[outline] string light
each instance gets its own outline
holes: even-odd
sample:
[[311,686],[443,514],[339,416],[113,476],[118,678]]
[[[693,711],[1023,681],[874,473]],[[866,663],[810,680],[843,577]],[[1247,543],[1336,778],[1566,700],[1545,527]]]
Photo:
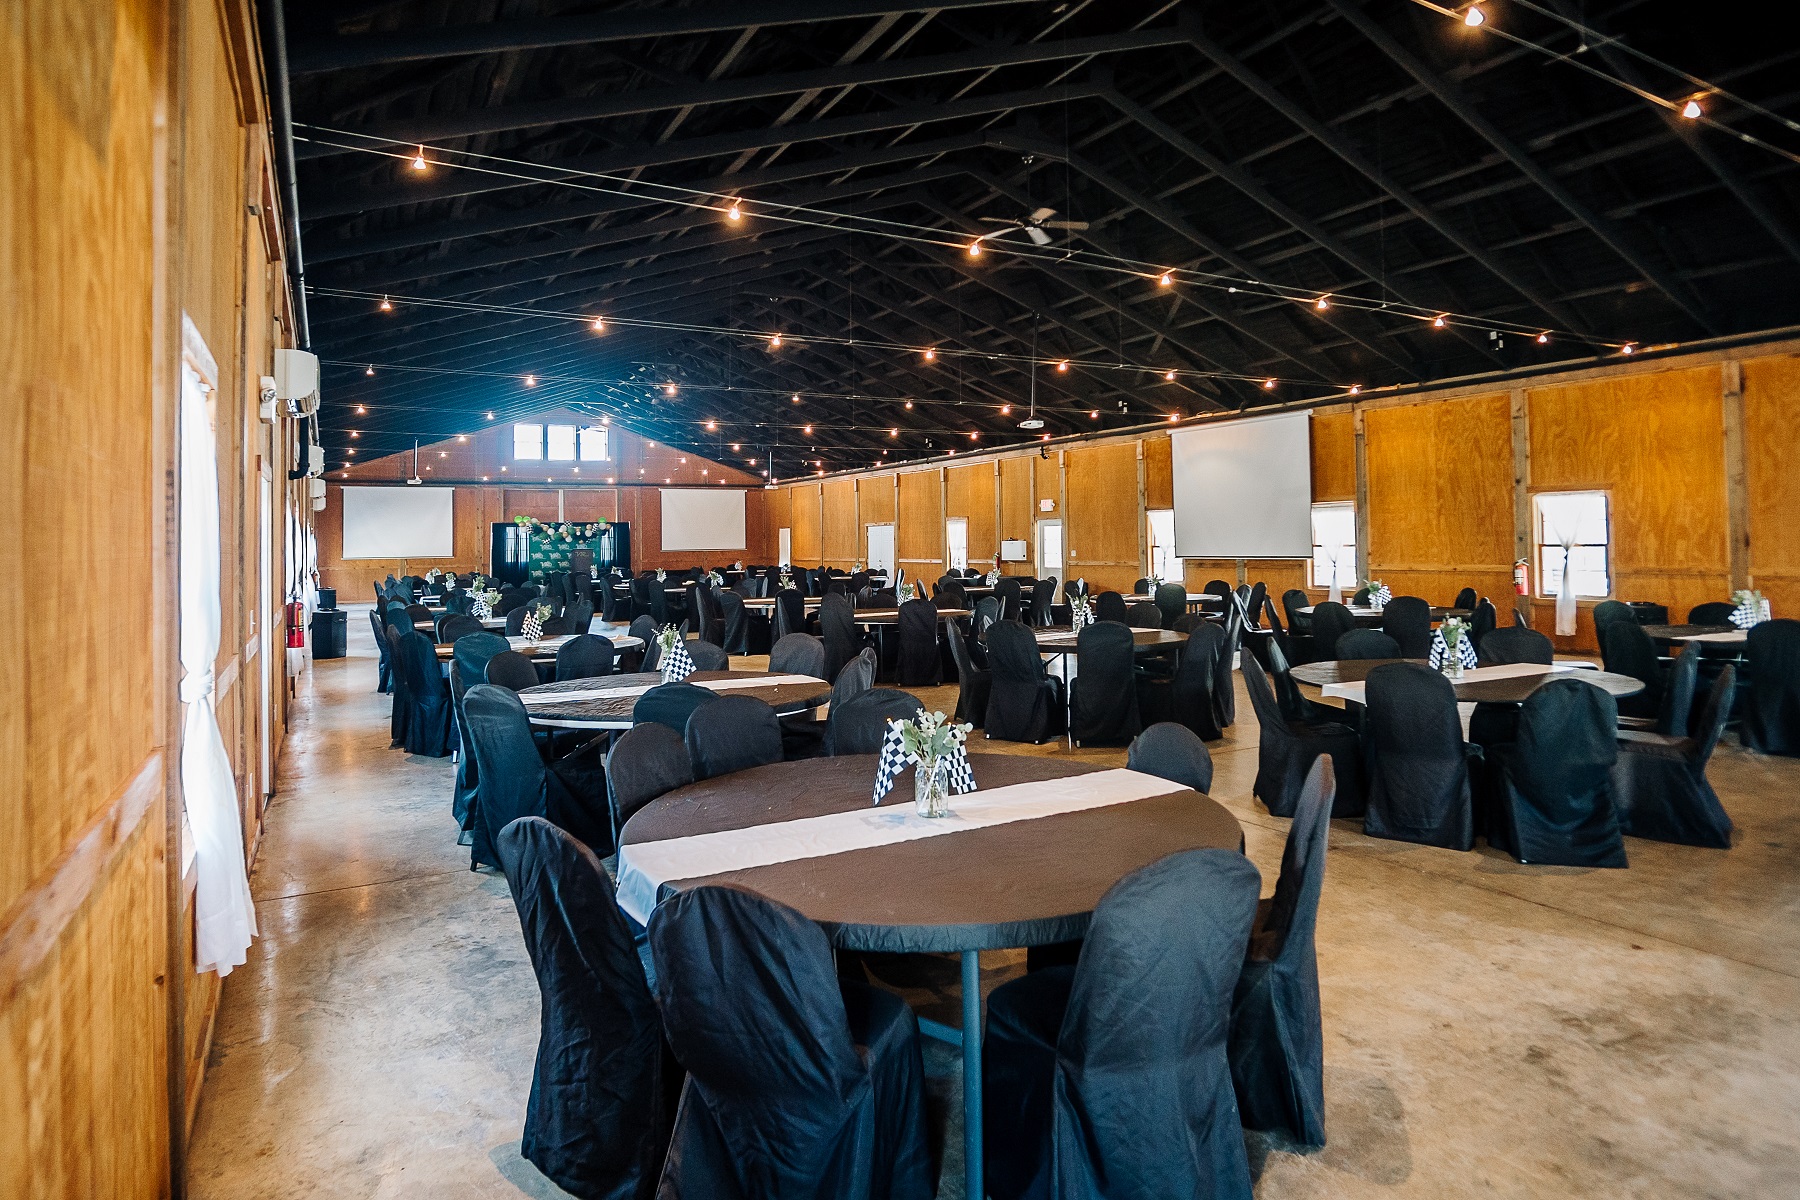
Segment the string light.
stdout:
[[1350,395],[1359,395],[1361,390],[1361,385],[1352,385],[1348,390]]
[[665,396],[674,397],[677,393],[677,385],[672,382],[664,384],[663,391]]
[[1172,369],[1166,371],[1163,376],[1165,381],[1173,382],[1176,377],[1176,372]]
[[1698,120],[1703,114],[1703,110],[1697,99],[1690,98],[1681,109],[1681,116],[1690,120]]
[[968,435],[971,441],[979,439],[979,431],[970,431]]
[[371,363],[365,370],[365,376],[372,376],[376,373]]
[[485,413],[485,419],[491,421],[495,419],[495,413],[490,411]]
[[1635,343],[1626,343],[1621,349],[1622,354],[1629,356],[1635,352]]
[[1098,419],[1100,414],[1097,408],[1089,412],[1090,419]]
[[769,340],[770,349],[777,349],[781,347],[782,343],[782,337],[777,333],[771,336]]
[[387,312],[393,311],[393,306],[390,299],[384,295],[379,306],[380,311]]
[[794,404],[798,404],[802,401],[798,394],[793,394],[790,401]]
[[980,240],[978,239],[969,243],[967,250],[968,256],[972,258],[980,257],[982,253],[982,248]]
[[709,431],[717,431],[717,422],[714,420],[708,420],[705,424],[705,428]]
[[926,348],[923,352],[923,356],[926,361],[935,361],[936,357],[936,352],[934,348]]
[[888,429],[890,438],[897,438],[899,432],[897,427]]
[[457,439],[459,443],[467,443],[468,439],[468,435],[464,434],[459,434]]
[[416,154],[412,161],[412,169],[416,171],[423,171],[427,169],[427,162],[424,156],[424,150],[421,144],[417,150]]
[[811,435],[813,432],[813,426],[809,424],[804,426],[803,431],[806,435]]
[[742,216],[741,210],[738,202],[733,200],[726,214],[729,221],[736,222],[740,221]]
[[1056,370],[1059,372],[1067,372],[1069,368],[1069,364],[1068,360],[1062,360],[1057,363]]
[[350,432],[350,436],[354,439],[360,437],[360,432],[354,430]]
[[528,374],[524,379],[524,385],[529,388],[535,387],[537,383],[536,376],[532,374]]
[[1323,311],[1330,307],[1329,295],[1322,295],[1313,303],[1316,310]]
[[1473,28],[1481,26],[1486,20],[1485,14],[1477,2],[1470,5],[1463,15],[1462,21],[1466,27]]
[[596,316],[592,323],[592,329],[597,333],[604,332],[605,328],[605,323],[602,317]]
[[1273,390],[1276,386],[1276,379],[1270,378],[1263,382],[1262,387],[1266,390]]
[[904,407],[908,410],[912,410],[914,406],[913,400],[909,400],[905,401]]
[[1549,340],[1550,340],[1548,332],[1542,332],[1535,338],[1536,342],[1541,345],[1548,344]]
[[1171,423],[1178,423],[1180,419],[1180,416],[1178,412],[1171,412],[1168,418]]
[[1173,280],[1171,272],[1165,272],[1160,276],[1159,283],[1161,287],[1168,287],[1172,286]]
[[360,404],[355,407],[355,411],[358,415],[362,415],[366,414],[366,407]]
[[1432,322],[1434,328],[1444,328],[1446,325],[1446,317],[1440,313]]
[[1002,406],[1000,410],[1001,415],[1010,415],[1013,407],[1010,403]]

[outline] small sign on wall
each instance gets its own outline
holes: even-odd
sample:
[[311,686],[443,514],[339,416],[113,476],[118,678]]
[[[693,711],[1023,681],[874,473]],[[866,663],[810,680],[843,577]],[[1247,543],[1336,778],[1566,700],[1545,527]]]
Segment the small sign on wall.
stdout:
[[1039,501],[1040,511],[1047,512],[1051,512],[1055,511],[1055,499],[1045,498]]

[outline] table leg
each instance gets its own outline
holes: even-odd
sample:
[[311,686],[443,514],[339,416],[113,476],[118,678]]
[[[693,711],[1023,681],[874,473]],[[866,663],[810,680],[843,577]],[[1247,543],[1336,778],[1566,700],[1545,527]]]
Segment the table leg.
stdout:
[[982,1063],[982,1019],[979,951],[964,951],[961,958],[962,1004],[962,1028],[965,1183],[965,1200],[983,1200],[985,1194],[983,1178]]

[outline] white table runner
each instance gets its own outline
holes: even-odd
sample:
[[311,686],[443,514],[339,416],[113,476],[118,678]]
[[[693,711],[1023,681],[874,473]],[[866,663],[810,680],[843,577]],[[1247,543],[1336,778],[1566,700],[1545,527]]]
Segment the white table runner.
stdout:
[[1182,786],[1154,776],[1119,768],[1064,778],[1018,784],[952,797],[952,815],[942,818],[919,818],[909,798],[880,806],[751,827],[623,846],[619,854],[617,892],[620,907],[641,924],[647,923],[662,885],[670,880],[697,878],[799,859],[819,857],[1135,801],[1179,791]]
[[[1459,682],[1467,683],[1485,680],[1559,673],[1587,668],[1591,668],[1591,664],[1560,663],[1549,665],[1525,663],[1521,664],[1505,664],[1465,670]],[[1345,699],[1359,704],[1365,703],[1366,685],[1364,681],[1354,681],[1323,685],[1320,692],[1324,697]]]
[[[625,685],[592,689],[551,692],[528,691],[520,693],[520,700],[527,706],[535,704],[562,704],[589,700],[623,698],[641,696],[661,683]],[[794,684],[823,684],[821,680],[803,675],[785,674],[752,678],[733,678],[705,681],[699,680],[693,681],[696,685],[715,691]]]
[[1726,644],[1745,644],[1747,637],[1747,631],[1740,630],[1734,631],[1682,636],[1671,640],[1693,643]]

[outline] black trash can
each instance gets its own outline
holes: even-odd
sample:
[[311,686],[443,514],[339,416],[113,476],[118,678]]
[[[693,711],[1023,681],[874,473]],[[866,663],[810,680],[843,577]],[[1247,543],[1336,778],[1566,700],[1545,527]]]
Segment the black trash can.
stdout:
[[317,610],[311,618],[312,651],[314,660],[345,657],[347,638],[347,612],[335,610]]
[[333,610],[337,609],[336,600],[336,593],[334,588],[320,587],[316,589],[317,595],[317,610]]

